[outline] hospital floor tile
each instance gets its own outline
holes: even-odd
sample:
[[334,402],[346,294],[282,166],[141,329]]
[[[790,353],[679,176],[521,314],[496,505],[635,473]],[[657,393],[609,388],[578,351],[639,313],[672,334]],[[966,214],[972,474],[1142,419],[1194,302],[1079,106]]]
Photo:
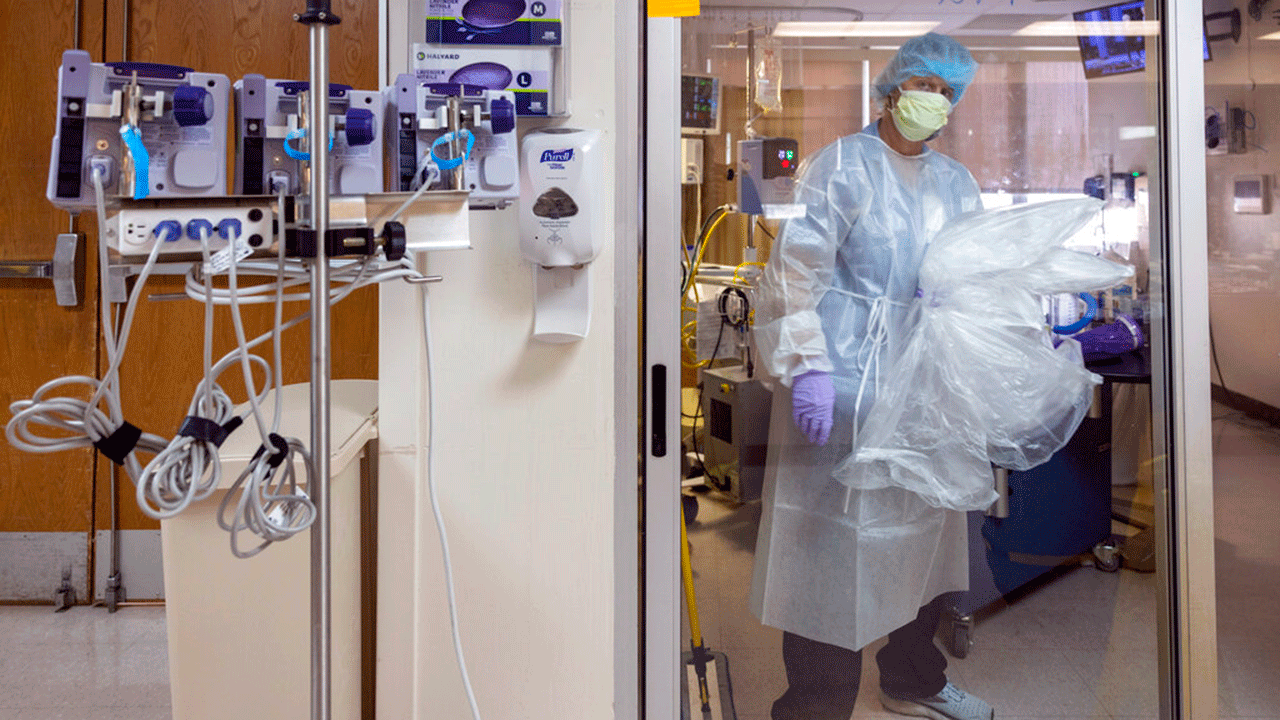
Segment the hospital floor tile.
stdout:
[[[1059,576],[977,623],[973,647],[966,659],[949,659],[949,679],[993,704],[1001,720],[1076,718],[1083,720],[1153,720],[1156,716],[1155,574],[1107,573],[1081,566]],[[0,717],[15,720],[167,720],[170,716],[165,614],[162,607],[127,607],[112,615],[101,608],[77,607],[59,614],[46,607],[0,606]],[[1280,535],[1272,518],[1280,473],[1280,432],[1218,408],[1214,425],[1219,645],[1220,717],[1236,720],[1280,720],[1274,697],[1280,686],[1280,615],[1272,611],[1280,586]],[[787,687],[780,653],[781,631],[760,625],[748,608],[755,526],[759,518],[759,504],[731,505],[703,495],[698,520],[691,529],[700,614],[708,646],[729,656],[738,720],[767,720],[770,704]],[[880,707],[875,652],[882,640],[867,648],[855,720],[899,718]]]
[[1022,648],[1002,647],[975,654],[955,663],[963,678],[963,689],[984,699],[996,709],[998,716],[1107,716],[1107,712],[1093,691],[1081,678],[1073,662],[1064,652],[1040,649],[1030,652]]
[[[56,614],[49,606],[0,607],[0,635],[5,649],[0,659],[0,717],[65,718],[167,717],[170,700],[164,608],[152,607],[127,607],[112,615],[102,608],[78,607]],[[136,715],[128,715],[127,709],[140,709]]]
[[171,720],[171,709],[167,704],[163,706],[142,706],[115,708],[85,707],[63,708],[21,708],[13,720]]
[[1158,659],[1154,653],[1110,649],[1101,651],[1066,651],[1066,655],[1086,687],[1090,688],[1107,712],[1114,716],[1127,717],[1155,717],[1159,713],[1158,694]]

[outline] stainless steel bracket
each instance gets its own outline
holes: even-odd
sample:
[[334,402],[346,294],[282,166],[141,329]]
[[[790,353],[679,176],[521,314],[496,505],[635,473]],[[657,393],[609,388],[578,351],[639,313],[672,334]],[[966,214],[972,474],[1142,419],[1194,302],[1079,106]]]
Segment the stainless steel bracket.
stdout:
[[53,259],[49,261],[0,261],[0,278],[37,279],[47,279],[52,281],[58,306],[75,307],[79,305],[84,295],[85,271],[84,244],[80,235],[72,233],[65,233],[57,236]]

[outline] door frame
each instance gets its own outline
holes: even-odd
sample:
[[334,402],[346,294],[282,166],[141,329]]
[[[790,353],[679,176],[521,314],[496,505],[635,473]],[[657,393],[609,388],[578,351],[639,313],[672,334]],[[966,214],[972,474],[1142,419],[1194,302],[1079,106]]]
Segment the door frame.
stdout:
[[[1158,591],[1160,717],[1165,718],[1213,718],[1218,716],[1210,382],[1209,367],[1206,197],[1203,122],[1202,4],[1195,2],[1153,0],[1163,28],[1152,54],[1164,81],[1158,88],[1158,201],[1152,209],[1152,235],[1165,241],[1152,244],[1152,285],[1168,296],[1167,302],[1153,309],[1153,410],[1156,512],[1170,531],[1157,537],[1157,563],[1165,570]],[[642,717],[651,720],[673,720],[679,717],[680,621],[678,557],[679,485],[678,382],[669,381],[660,399],[651,383],[645,390],[645,445],[642,583],[643,612]],[[646,380],[658,366],[679,369],[678,247],[668,239],[679,237],[678,108],[661,101],[645,104],[644,288],[644,352]],[[679,97],[680,21],[672,18],[648,18],[641,96],[658,99]],[[656,454],[653,439],[659,428],[672,446]],[[665,403],[665,415],[655,413],[657,399]]]
[[1152,244],[1151,283],[1168,301],[1154,308],[1152,348],[1153,451],[1156,483],[1155,512],[1170,531],[1157,535],[1157,567],[1165,570],[1158,596],[1161,718],[1215,718],[1218,714],[1216,605],[1210,380],[1206,170],[1203,140],[1203,3],[1169,0],[1155,3],[1162,28],[1155,66],[1163,70],[1164,82],[1158,89],[1159,202],[1153,209],[1152,227],[1165,242]]
[[[680,236],[679,104],[671,99],[680,97],[681,22],[677,17],[648,17],[644,42],[646,66],[642,73],[645,124],[642,164],[645,179],[643,276],[645,395],[643,509],[640,532],[643,539],[642,590],[644,633],[642,668],[642,717],[651,720],[679,719],[680,613],[680,399],[680,266],[677,240]],[[665,383],[655,383],[655,377],[664,374]]]

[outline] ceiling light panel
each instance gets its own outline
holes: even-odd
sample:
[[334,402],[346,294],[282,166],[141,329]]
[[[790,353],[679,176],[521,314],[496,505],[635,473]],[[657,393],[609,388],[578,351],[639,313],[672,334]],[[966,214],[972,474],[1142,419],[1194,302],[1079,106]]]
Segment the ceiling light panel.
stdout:
[[1072,36],[1083,37],[1106,36],[1159,36],[1160,26],[1159,21],[1126,21],[1050,21],[1033,23],[1013,34],[1024,36]]
[[1051,21],[1060,19],[1064,16],[1060,14],[988,14],[979,16],[967,23],[956,28],[958,30],[989,31],[1014,32],[1022,29],[1034,23]]
[[778,23],[772,34],[776,37],[911,37],[923,34],[936,28],[940,23],[936,21],[910,22],[892,22],[864,21],[854,22],[791,21]]

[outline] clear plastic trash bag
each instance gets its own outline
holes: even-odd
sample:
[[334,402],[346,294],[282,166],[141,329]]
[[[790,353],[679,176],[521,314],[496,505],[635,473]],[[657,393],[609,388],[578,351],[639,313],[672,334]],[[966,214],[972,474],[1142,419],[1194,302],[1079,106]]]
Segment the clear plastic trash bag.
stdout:
[[921,296],[913,312],[915,323],[877,391],[850,455],[835,467],[835,479],[854,489],[872,489],[897,486],[917,493],[931,505],[959,510],[985,509],[996,499],[991,465],[1025,471],[1047,460],[1070,440],[1093,400],[1093,388],[1101,379],[1084,368],[1079,342],[1064,338],[1056,347],[1042,311],[1041,294],[1094,291],[1111,287],[1134,273],[1131,267],[1061,247],[1087,224],[1103,204],[1089,197],[1016,206],[958,216],[941,229],[928,248],[919,277]]

